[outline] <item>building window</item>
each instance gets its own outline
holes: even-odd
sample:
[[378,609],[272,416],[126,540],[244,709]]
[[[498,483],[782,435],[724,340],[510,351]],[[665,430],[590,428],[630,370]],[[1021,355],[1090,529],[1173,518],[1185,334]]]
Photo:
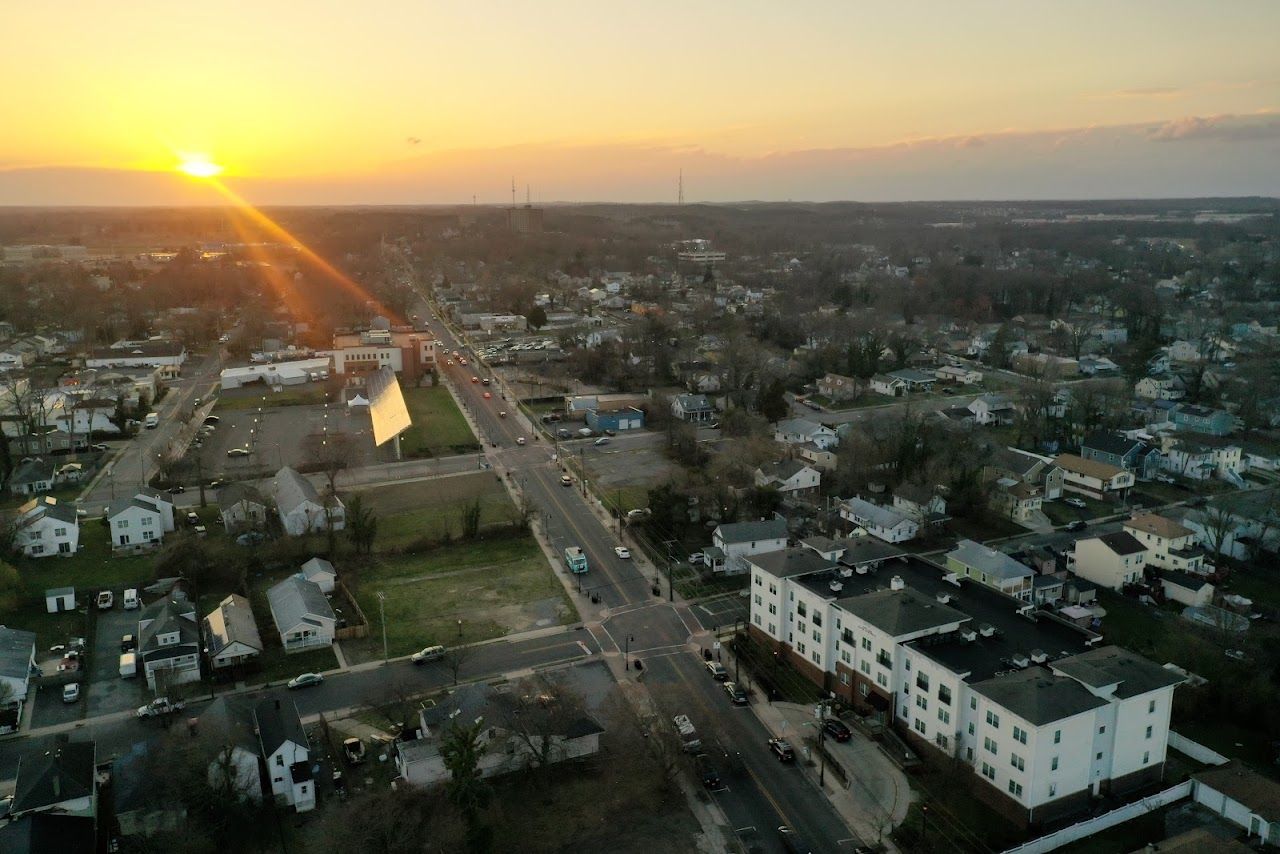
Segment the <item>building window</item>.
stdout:
[[850,664],[852,660],[850,654],[846,649],[841,652],[841,660],[846,664]]
[[1149,758],[1150,756],[1149,751],[1143,753],[1143,765],[1149,764]]
[[975,726],[973,722],[969,722],[967,727],[967,731],[970,736],[973,736],[975,733]]
[[989,737],[984,737],[984,748],[993,755],[998,755],[998,747],[995,741]]
[[1057,788],[1056,783],[1050,783],[1048,789],[1048,796],[1052,797],[1056,796],[1056,790]]
[[864,697],[868,696],[869,692],[869,686],[865,683],[859,683],[859,693]]
[[822,627],[822,616],[819,612],[815,612],[812,617],[812,622],[815,627]]
[[926,733],[926,726],[922,719],[917,718],[913,722],[913,726],[919,733],[924,734]]
[[850,674],[841,672],[840,677],[840,683],[846,686],[850,684]]
[[806,645],[802,640],[798,645],[798,651],[803,655],[806,651]]
[[1145,730],[1145,739],[1151,739],[1153,734],[1153,727],[1149,725]]
[[1051,760],[1051,771],[1056,771],[1059,766],[1059,756],[1053,756]]
[[991,726],[998,729],[1000,724],[999,720],[999,716],[990,710],[987,710],[986,715],[986,723]]
[[1025,771],[1025,764],[1024,759],[1016,754],[1011,753],[1011,766],[1020,771]]
[[952,697],[950,688],[945,685],[940,685],[938,689],[937,695],[939,702],[946,705],[950,705]]
[[1105,734],[1106,730],[1106,726],[1105,725],[1101,725],[1098,730],[1099,734]]
[[995,780],[995,768],[984,762],[981,767],[981,772],[983,776],[991,780]]
[[770,604],[768,607],[768,613],[771,615],[777,615],[777,606],[774,604]]
[[852,634],[850,630],[844,629],[841,635],[841,642],[852,647],[855,642]]
[[1095,757],[1096,761],[1101,761],[1103,756],[1103,752],[1098,752]]
[[754,583],[758,586],[763,586],[763,581],[762,576],[757,573],[754,577]]
[[755,605],[760,606],[762,605],[762,598],[760,594],[755,594],[754,601]]
[[1053,741],[1054,744],[1059,744],[1061,741],[1061,734],[1062,736],[1061,730],[1055,730]]
[[976,697],[970,697],[970,706],[971,710],[976,710],[977,704]]
[[871,651],[872,648],[871,643],[869,638],[865,637],[861,639],[861,648],[867,651]]
[[922,695],[916,695],[916,706],[923,711],[927,711],[928,705],[928,701],[926,697]]
[[917,687],[926,692],[929,690],[929,680],[928,675],[922,672],[917,673],[916,683]]
[[938,708],[937,715],[940,722],[945,725],[949,725],[950,721],[950,714],[946,709]]
[[811,654],[811,660],[816,664],[820,665],[820,655],[818,651],[814,650]]
[[862,660],[859,664],[859,669],[865,674],[870,675],[870,666],[868,661]]
[[949,738],[941,733],[937,733],[935,736],[935,743],[940,749],[947,750],[949,747]]
[[1023,790],[1022,785],[1011,780],[1010,781],[1008,787],[1009,793],[1018,798],[1021,798]]
[[1156,703],[1154,699],[1150,699],[1148,706],[1148,713],[1155,713]]
[[805,602],[801,601],[797,606],[796,613],[801,617],[807,616],[807,607]]
[[776,624],[771,622],[768,627],[769,635],[777,635],[776,628]]
[[877,673],[876,678],[877,683],[882,687],[887,688],[888,680],[884,673]]
[[762,624],[761,620],[761,616],[757,614],[753,618],[753,622],[758,626]]
[[1015,740],[1024,745],[1027,744],[1027,732],[1019,727],[1014,725],[1013,730],[1013,736]]

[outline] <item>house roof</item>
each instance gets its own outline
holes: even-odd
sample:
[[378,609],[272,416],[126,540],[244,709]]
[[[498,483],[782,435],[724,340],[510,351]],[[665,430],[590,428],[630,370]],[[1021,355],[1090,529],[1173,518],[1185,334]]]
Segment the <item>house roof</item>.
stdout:
[[273,482],[274,492],[277,506],[281,513],[289,514],[305,503],[323,504],[319,494],[314,485],[291,467],[285,466],[278,471]]
[[1119,531],[1100,536],[1096,538],[1117,555],[1123,556],[1141,553],[1147,551],[1146,547],[1139,542],[1133,535],[1126,531]]
[[94,772],[96,757],[96,746],[94,741],[75,741],[58,744],[48,753],[29,751],[19,761],[12,806],[13,813],[42,809],[67,801],[92,795],[95,788]]
[[218,495],[218,507],[224,511],[242,502],[256,504],[265,507],[267,504],[267,500],[260,490],[251,485],[242,483],[232,483],[220,488]]
[[856,616],[892,637],[898,637],[969,620],[967,614],[918,593],[908,587],[899,590],[883,589],[869,593],[838,600],[836,604],[843,610]]
[[221,746],[238,747],[248,750],[256,755],[259,749],[259,741],[256,734],[253,714],[254,700],[245,696],[225,695],[219,697],[207,706],[197,717],[197,728],[201,736],[210,738]]
[[894,496],[905,499],[922,506],[933,500],[936,495],[936,490],[929,486],[918,482],[909,482],[900,484],[893,491]]
[[1094,460],[1088,460],[1074,454],[1060,454],[1054,460],[1057,465],[1066,471],[1106,481],[1123,472],[1122,468]]
[[1212,589],[1213,585],[1207,578],[1189,573],[1175,570],[1161,570],[1159,574],[1161,579],[1166,583],[1174,585],[1190,591],[1197,592],[1208,586]]
[[1132,517],[1124,523],[1124,527],[1151,534],[1166,539],[1174,539],[1193,535],[1193,531],[1177,522],[1154,513],[1150,513]]
[[702,394],[681,394],[676,397],[675,400],[683,411],[708,410],[712,408],[711,404],[706,396]]
[[853,497],[843,502],[849,510],[850,514],[860,519],[865,519],[873,526],[891,529],[908,520],[907,516],[889,507],[874,504],[859,497]]
[[1001,580],[1008,580],[1031,576],[1035,574],[1031,569],[1006,554],[968,539],[961,539],[956,548],[947,554],[947,559],[954,559],[961,563]]
[[219,603],[218,607],[205,617],[205,627],[210,655],[216,655],[233,643],[241,643],[261,652],[263,646],[249,601],[246,597],[238,594],[231,594]]
[[0,676],[21,680],[26,680],[29,675],[37,638],[34,632],[0,626]]
[[52,496],[44,495],[30,500],[19,508],[18,515],[23,525],[36,521],[41,518],[47,517],[70,524],[78,524],[78,519],[74,505],[62,503]]
[[314,622],[316,618],[334,619],[332,608],[318,585],[298,575],[292,575],[268,589],[267,596],[271,611],[277,627],[282,631],[287,630],[310,618]]
[[1280,820],[1280,784],[1250,769],[1237,760],[1194,774],[1193,779],[1198,783],[1221,793],[1243,805],[1252,813],[1269,822]]
[[762,476],[769,479],[777,479],[785,482],[798,473],[809,468],[805,463],[794,459],[786,459],[762,465],[759,470]]
[[[179,646],[198,643],[198,634],[195,619],[195,608],[189,600],[177,598],[176,597],[159,600],[146,607],[139,616],[139,624],[151,620],[139,633],[138,644],[138,652],[145,657],[149,653],[172,649],[176,651]],[[179,633],[180,640],[178,645],[167,645],[162,647],[156,640],[156,635],[175,631]],[[189,654],[188,650],[182,650],[182,654]]]
[[894,544],[872,537],[856,537],[841,540],[840,545],[844,547],[844,553],[838,558],[841,565],[854,566],[887,560],[905,555],[906,551]]
[[795,434],[809,439],[816,434],[833,434],[832,429],[809,419],[793,418],[777,422],[774,433],[787,434]]
[[802,547],[793,547],[771,552],[749,556],[745,559],[753,566],[777,578],[784,578],[818,571],[832,567],[834,563],[810,548]]
[[979,395],[970,405],[970,409],[981,402],[991,411],[1000,411],[1013,409],[1013,403],[1007,398],[1002,395],[991,393]]
[[37,456],[20,464],[13,472],[10,477],[10,483],[26,484],[52,480],[55,468],[52,461],[47,461]]
[[1048,669],[1037,666],[972,684],[973,690],[1034,726],[1040,726],[1068,718],[1106,705],[1108,701],[1095,695],[1074,679],[1056,676]]
[[109,503],[106,512],[107,519],[111,519],[132,508],[137,508],[159,517],[160,513],[156,506],[143,497],[134,497],[118,499]]
[[1138,447],[1142,447],[1143,443],[1136,439],[1131,439],[1116,431],[1097,431],[1086,436],[1081,447],[1123,457]]
[[302,564],[300,569],[303,576],[310,580],[315,580],[316,576],[323,574],[337,575],[334,565],[328,560],[318,557],[313,557]]
[[767,520],[722,524],[715,530],[723,542],[729,544],[774,539],[785,539],[787,532],[787,524],[785,519],[778,517]]
[[285,742],[292,742],[304,748],[308,747],[308,740],[295,703],[290,697],[261,699],[254,707],[254,719],[258,732],[264,758],[271,757]]
[[902,369],[888,372],[888,376],[910,383],[931,383],[936,382],[936,377],[932,374],[913,369]]
[[1116,684],[1115,696],[1124,699],[1144,694],[1150,691],[1178,684],[1183,681],[1183,677],[1125,649],[1115,646],[1105,646],[1052,662],[1053,668],[1093,688],[1101,688]]

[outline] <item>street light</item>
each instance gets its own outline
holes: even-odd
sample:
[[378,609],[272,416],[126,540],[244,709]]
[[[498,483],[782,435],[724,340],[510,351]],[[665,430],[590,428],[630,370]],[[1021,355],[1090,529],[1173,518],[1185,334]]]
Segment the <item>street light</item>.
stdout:
[[629,671],[629,644],[634,641],[634,635],[626,635],[624,647],[624,670]]
[[385,593],[382,591],[377,591],[376,595],[379,602],[380,613],[381,617],[384,652],[384,663],[388,661],[388,653],[386,627],[385,612]]

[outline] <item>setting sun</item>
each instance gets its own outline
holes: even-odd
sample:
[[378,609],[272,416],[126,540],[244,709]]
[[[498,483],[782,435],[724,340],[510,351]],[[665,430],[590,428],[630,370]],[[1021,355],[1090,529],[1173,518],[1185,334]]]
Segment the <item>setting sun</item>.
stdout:
[[221,167],[202,156],[185,158],[178,166],[179,171],[196,178],[208,178],[218,175],[223,171]]

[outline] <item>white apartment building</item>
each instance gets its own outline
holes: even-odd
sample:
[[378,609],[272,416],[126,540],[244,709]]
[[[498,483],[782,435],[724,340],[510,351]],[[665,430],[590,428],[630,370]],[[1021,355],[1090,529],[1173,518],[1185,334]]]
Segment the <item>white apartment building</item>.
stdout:
[[1210,574],[1215,568],[1206,561],[1207,553],[1199,544],[1194,531],[1171,519],[1151,513],[1134,516],[1123,524],[1123,530],[1129,533],[1147,549],[1146,562],[1162,568],[1199,574]]
[[784,653],[791,664],[826,690],[896,726],[921,750],[932,749],[965,762],[986,785],[974,787],[977,794],[1005,815],[1026,824],[1048,821],[1086,809],[1091,799],[1106,792],[1124,792],[1162,776],[1173,691],[1182,677],[1114,646],[1094,649],[1101,636],[1033,610],[1029,605],[914,558],[889,561],[876,568],[841,566],[813,549],[790,549],[751,557],[751,633]]

